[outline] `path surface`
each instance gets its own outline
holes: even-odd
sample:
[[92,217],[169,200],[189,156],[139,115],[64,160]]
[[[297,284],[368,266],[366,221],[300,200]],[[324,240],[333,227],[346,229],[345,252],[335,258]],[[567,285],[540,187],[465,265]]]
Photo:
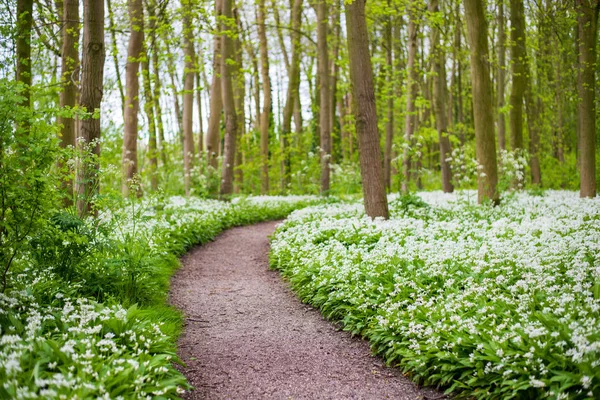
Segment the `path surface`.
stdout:
[[274,230],[276,223],[270,222],[246,227],[230,229],[219,236],[215,241],[194,249],[182,259],[183,265],[172,281],[171,303],[184,311],[186,318],[186,325],[179,343],[179,355],[188,366],[182,370],[196,390],[185,395],[189,399],[417,399],[440,398],[438,393],[428,390],[421,390],[395,370],[386,368],[380,359],[372,357],[367,343],[336,328],[311,307],[303,304],[295,297],[278,273],[268,269],[268,237]]

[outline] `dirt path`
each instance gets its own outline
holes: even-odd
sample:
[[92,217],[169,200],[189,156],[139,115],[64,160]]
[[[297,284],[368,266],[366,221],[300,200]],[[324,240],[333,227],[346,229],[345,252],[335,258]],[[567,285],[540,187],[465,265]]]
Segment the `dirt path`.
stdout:
[[182,259],[183,265],[172,281],[171,302],[186,313],[186,326],[179,343],[179,354],[188,366],[182,370],[196,390],[185,395],[190,399],[424,399],[439,397],[435,392],[420,390],[396,370],[386,368],[380,359],[372,357],[367,343],[342,331],[323,319],[318,311],[301,303],[293,294],[277,273],[268,269],[268,237],[274,230],[276,223],[270,222],[229,230],[220,235],[215,241],[194,249]]

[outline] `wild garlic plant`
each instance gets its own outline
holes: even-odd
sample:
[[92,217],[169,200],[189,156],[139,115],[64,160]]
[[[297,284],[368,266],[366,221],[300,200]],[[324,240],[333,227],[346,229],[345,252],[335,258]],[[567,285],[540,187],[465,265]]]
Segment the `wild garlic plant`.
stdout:
[[431,384],[439,384],[466,397],[487,398],[600,398],[600,199],[580,199],[576,193],[555,191],[541,197],[519,192],[507,199],[499,207],[475,206],[464,200],[469,194],[422,193],[420,202],[412,196],[391,201],[392,218],[387,221],[365,217],[359,204],[318,206],[294,212],[277,231],[272,241],[271,264],[286,275],[302,299],[320,308],[326,316],[343,322],[347,330],[368,337],[375,351],[416,379]]

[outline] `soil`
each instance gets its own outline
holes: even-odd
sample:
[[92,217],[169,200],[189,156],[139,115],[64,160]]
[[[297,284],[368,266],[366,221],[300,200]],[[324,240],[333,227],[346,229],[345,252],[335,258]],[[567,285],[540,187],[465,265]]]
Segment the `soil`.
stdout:
[[186,399],[438,399],[444,397],[432,389],[419,388],[396,369],[388,368],[381,359],[372,356],[368,343],[350,335],[324,319],[318,311],[298,301],[278,272],[268,269],[269,235],[273,233],[277,222],[269,222],[228,230],[206,245],[195,248],[182,259],[182,267],[173,279],[170,297],[171,303],[181,309],[186,316],[184,331],[179,342],[179,355],[186,365],[181,369],[195,389],[185,394]]

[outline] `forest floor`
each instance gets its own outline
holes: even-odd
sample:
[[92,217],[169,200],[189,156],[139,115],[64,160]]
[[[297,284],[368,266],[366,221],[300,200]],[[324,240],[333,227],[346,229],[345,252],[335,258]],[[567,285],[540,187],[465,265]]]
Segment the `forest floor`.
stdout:
[[194,249],[182,259],[182,267],[172,281],[170,302],[185,313],[185,327],[179,342],[179,355],[186,365],[181,369],[195,389],[184,396],[189,399],[250,399],[254,398],[301,399],[436,399],[444,397],[437,391],[418,387],[396,369],[387,368],[381,359],[373,357],[367,342],[350,335],[324,319],[317,310],[300,302],[277,272],[268,269],[269,236],[275,230],[276,222],[268,222],[245,227],[233,228],[223,233],[214,241]]

